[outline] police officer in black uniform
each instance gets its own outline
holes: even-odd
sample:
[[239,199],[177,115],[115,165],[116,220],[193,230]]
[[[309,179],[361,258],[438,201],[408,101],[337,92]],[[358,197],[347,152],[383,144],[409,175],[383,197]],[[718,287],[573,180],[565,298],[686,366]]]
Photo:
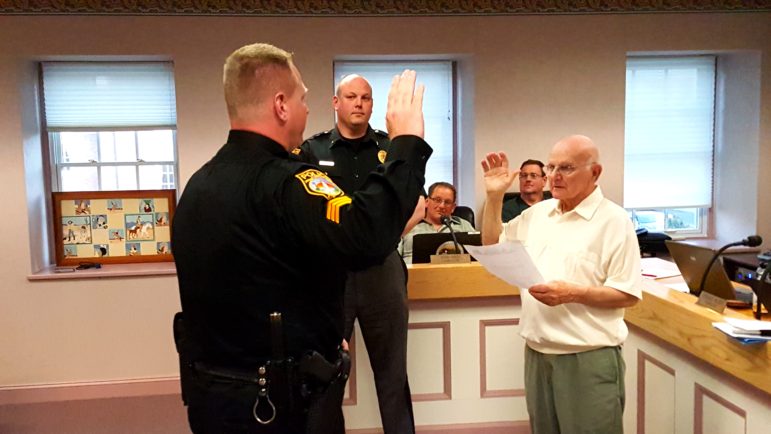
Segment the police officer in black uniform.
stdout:
[[[415,432],[410,391],[407,376],[407,334],[408,330],[407,277],[406,266],[396,250],[397,244],[383,262],[375,265],[362,261],[353,264],[348,274],[345,296],[345,338],[350,341],[354,326],[354,320],[358,319],[373,371],[384,434],[407,434]],[[391,144],[386,133],[372,128],[369,124],[373,103],[371,86],[364,77],[353,74],[342,78],[332,99],[337,118],[336,128],[312,136],[300,147],[299,158],[317,164],[339,186],[346,192],[361,191],[365,186],[366,175],[384,161],[390,153]]]
[[386,162],[367,176],[359,193],[347,193],[315,167],[291,158],[289,152],[301,144],[307,116],[304,84],[288,52],[267,44],[255,44],[242,47],[229,56],[224,67],[224,88],[231,128],[226,145],[188,181],[174,216],[172,240],[183,311],[174,318],[174,333],[180,360],[182,391],[192,431],[198,433],[344,433],[341,399],[349,365],[339,347],[343,339],[343,288],[346,270],[352,263],[381,262],[392,250],[421,193],[430,147],[423,141],[422,86],[415,91],[415,74],[410,70],[395,78],[389,98],[387,120],[394,142]]

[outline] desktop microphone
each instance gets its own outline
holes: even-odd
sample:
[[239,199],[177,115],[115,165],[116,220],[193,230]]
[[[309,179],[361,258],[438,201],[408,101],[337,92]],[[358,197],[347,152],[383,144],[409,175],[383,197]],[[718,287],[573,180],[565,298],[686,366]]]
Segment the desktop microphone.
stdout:
[[451,219],[450,217],[446,215],[441,215],[440,220],[449,230],[452,237],[455,249],[457,254],[463,253],[462,252],[457,241],[457,239],[454,231],[451,225]]
[[740,241],[727,244],[719,249],[713,256],[705,270],[700,283],[699,288],[699,295],[703,291],[706,279],[712,266],[719,256],[724,251],[728,248],[736,246],[745,246],[754,247],[758,246],[762,244],[762,237],[757,235],[752,235]]

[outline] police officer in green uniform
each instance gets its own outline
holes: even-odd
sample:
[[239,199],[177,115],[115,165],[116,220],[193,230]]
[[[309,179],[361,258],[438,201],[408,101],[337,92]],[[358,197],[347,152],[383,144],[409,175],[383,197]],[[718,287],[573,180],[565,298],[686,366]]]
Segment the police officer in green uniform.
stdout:
[[[397,242],[388,256],[380,263],[375,265],[362,261],[353,262],[346,284],[345,303],[345,338],[350,341],[354,326],[354,320],[358,319],[373,371],[384,434],[405,434],[414,432],[414,421],[407,372],[407,333],[408,329],[407,280],[406,266],[396,250]],[[373,103],[371,86],[364,77],[354,74],[342,78],[332,99],[337,119],[335,128],[312,136],[300,147],[299,158],[316,164],[339,186],[346,192],[358,192],[364,189],[367,174],[383,162],[392,151],[388,135],[384,132],[372,129],[369,124]]]
[[423,141],[422,86],[415,90],[415,73],[410,70],[395,78],[389,97],[387,121],[393,142],[390,154],[377,171],[366,175],[360,192],[348,193],[315,167],[291,158],[289,153],[301,144],[308,111],[304,98],[307,91],[289,53],[267,44],[254,44],[240,48],[228,57],[224,70],[224,88],[231,128],[226,145],[188,181],[174,216],[172,239],[183,311],[174,318],[174,336],[180,356],[181,387],[191,429],[196,433],[344,433],[341,397],[349,367],[339,346],[343,341],[343,293],[346,269],[354,263],[377,263],[390,254],[421,193],[430,147]]

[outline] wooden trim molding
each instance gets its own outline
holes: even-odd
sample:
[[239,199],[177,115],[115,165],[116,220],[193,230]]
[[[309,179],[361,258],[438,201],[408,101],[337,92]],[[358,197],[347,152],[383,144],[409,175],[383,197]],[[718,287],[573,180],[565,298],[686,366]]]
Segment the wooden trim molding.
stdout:
[[96,381],[73,383],[13,386],[0,388],[0,405],[41,403],[77,400],[100,399],[164,395],[173,395],[180,394],[179,376],[171,377],[149,378],[107,381]]
[[252,0],[232,1],[198,0],[71,0],[66,2],[51,0],[0,0],[0,14],[30,15],[34,14],[51,15],[191,15],[274,16],[416,16],[469,15],[473,16],[516,15],[663,13],[742,12],[763,12],[771,10],[771,0],[711,0],[707,1],[679,0],[510,0],[505,1],[473,0],[464,1],[450,0],[417,1],[387,0],[374,2],[359,0],[348,1],[332,0],[300,1]]
[[[416,426],[416,431],[422,434],[530,434],[531,432],[529,421],[523,421],[484,422],[478,423],[453,424],[431,425],[420,425]],[[350,429],[346,430],[346,434],[383,434],[382,428],[368,428],[366,429]]]
[[714,401],[728,410],[734,413],[742,419],[744,423],[744,428],[742,432],[737,434],[746,434],[747,430],[747,414],[745,410],[698,383],[695,383],[694,394],[694,434],[702,434],[705,432],[704,421],[704,398],[706,397]]
[[520,318],[513,318],[511,319],[505,319],[483,320],[479,320],[480,360],[480,398],[510,397],[518,397],[525,396],[525,389],[487,389],[487,348],[486,331],[488,327],[501,326],[519,326]]
[[413,402],[425,401],[452,400],[452,367],[451,344],[451,330],[449,321],[442,321],[440,322],[433,322],[411,323],[408,326],[408,330],[427,329],[440,329],[442,336],[442,355],[443,383],[441,392],[412,394],[411,398]]
[[645,433],[645,418],[646,408],[645,404],[646,392],[646,376],[647,368],[646,363],[650,363],[668,374],[674,378],[676,375],[674,368],[669,366],[653,357],[641,350],[638,350],[637,359],[637,433]]

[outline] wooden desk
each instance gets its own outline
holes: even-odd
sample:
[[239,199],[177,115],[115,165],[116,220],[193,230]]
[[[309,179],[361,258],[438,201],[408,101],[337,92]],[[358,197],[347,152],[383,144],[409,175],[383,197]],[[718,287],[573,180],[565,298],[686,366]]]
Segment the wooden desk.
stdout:
[[[416,424],[421,431],[484,432],[529,433],[524,385],[525,342],[518,333],[522,310],[519,290],[491,275],[477,263],[465,264],[415,264],[409,266],[408,292],[410,303],[408,339],[408,368]],[[625,432],[668,434],[707,432],[715,434],[764,434],[771,424],[771,344],[742,346],[712,327],[711,323],[722,319],[721,315],[695,304],[695,297],[677,292],[652,281],[645,281],[643,299],[625,314],[630,332],[623,349],[626,366],[626,410],[623,415]],[[356,369],[352,371],[347,397],[343,408],[349,432],[380,432],[375,388],[363,339],[357,331],[351,347]],[[742,315],[731,310],[730,315]]]
[[463,264],[414,264],[408,265],[409,274],[408,285],[408,295],[410,300],[436,300],[461,299],[487,297],[516,296],[520,295],[519,288],[510,285],[487,272],[478,262]]
[[[695,304],[696,296],[675,291],[658,282],[644,279],[644,287],[643,300],[633,307],[626,310],[625,321],[695,357],[766,393],[771,395],[771,345],[767,344],[743,345],[712,327],[712,322],[722,322],[723,315]],[[738,318],[753,319],[750,310],[739,311],[726,309],[724,315]]]
[[[626,310],[625,318],[628,323],[654,336],[760,390],[771,396],[771,344],[742,345],[712,327],[712,322],[722,321],[722,316],[714,311],[695,304],[696,297],[672,290],[657,282],[643,278],[644,286],[643,299],[633,307]],[[439,300],[518,296],[519,289],[507,284],[489,273],[476,262],[468,264],[414,264],[409,266],[408,294],[410,300]],[[751,319],[751,312],[726,309],[725,315]]]

